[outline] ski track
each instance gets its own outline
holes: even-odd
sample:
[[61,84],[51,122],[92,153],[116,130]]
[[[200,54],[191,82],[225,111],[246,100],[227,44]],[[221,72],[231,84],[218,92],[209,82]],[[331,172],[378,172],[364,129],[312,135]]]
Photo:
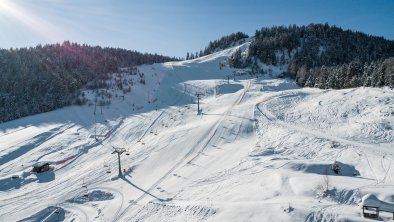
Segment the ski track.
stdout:
[[[125,203],[125,199],[123,193],[122,193],[117,190],[113,188],[104,187],[98,186],[99,187],[95,187],[91,188],[91,190],[95,190],[97,189],[101,190],[105,190],[113,192],[118,194],[121,198],[121,202],[119,207],[118,207],[116,212],[115,212],[113,217],[117,217],[122,209]],[[111,220],[105,217],[105,218],[107,221],[111,221]]]
[[[76,215],[80,220],[77,221],[83,221],[88,222],[90,221],[89,218],[88,214],[82,209],[78,208],[76,205],[68,204],[62,204],[62,208],[71,212],[72,213],[73,211],[75,216]],[[73,218],[69,221],[72,222],[73,222],[75,218]],[[82,219],[81,217],[82,214]],[[76,212],[78,213],[75,213]],[[66,219],[67,221],[67,218]]]
[[[35,136],[34,138],[38,138],[35,141],[28,143],[9,153],[3,156],[0,160],[0,165],[3,165],[27,153],[32,151],[35,148],[57,136],[63,133],[68,129],[72,128],[76,124],[67,124],[59,126],[58,126],[54,128],[49,131],[51,133],[48,133],[48,131],[41,133]],[[29,140],[25,140],[16,144],[11,147],[19,146],[19,145],[27,142]],[[41,159],[41,157],[37,159],[37,160]]]
[[[375,150],[379,150],[380,146],[379,145],[367,144],[362,143],[346,139],[331,135],[325,132],[320,132],[315,129],[312,130],[287,123],[283,121],[278,119],[275,115],[266,108],[265,103],[273,99],[279,99],[279,98],[291,95],[294,96],[294,92],[289,94],[276,96],[270,96],[256,104],[256,108],[267,120],[271,122],[279,125],[283,127],[288,128],[307,134],[312,135],[318,138],[322,138],[327,139],[331,141],[340,142],[344,144],[351,145],[356,149],[363,153],[366,160],[371,171],[374,176],[377,183],[384,180],[386,176],[380,181],[376,173],[371,164],[367,154],[364,150],[368,150],[372,149]],[[386,169],[386,175],[390,172]],[[360,147],[364,149],[360,151]],[[262,106],[262,109],[259,107]],[[391,162],[391,157],[390,160]]]
[[[270,121],[282,126],[286,128],[290,128],[297,131],[312,135],[318,138],[324,138],[333,141],[339,142],[357,147],[361,147],[367,150],[371,149],[376,150],[378,150],[382,147],[378,145],[368,144],[362,143],[346,139],[332,135],[329,134],[325,132],[319,132],[318,130],[314,129],[313,130],[301,127],[291,124],[285,122],[276,118],[276,116],[269,111],[263,103],[273,99],[277,99],[283,96],[273,96],[268,98],[256,105],[257,110],[263,115]],[[260,105],[262,105],[262,109],[261,110]]]
[[[214,129],[212,129],[209,133],[208,139],[207,140],[194,157],[190,159],[186,164],[190,164],[196,157],[200,155],[207,146],[217,131],[218,128],[222,121],[223,121],[234,106],[240,104],[240,103],[245,95],[246,91],[248,90],[250,86],[250,82],[247,83],[247,88],[243,91],[237,100],[230,107],[226,112],[225,114],[221,116],[219,120],[218,119],[216,123]],[[182,165],[189,156],[194,152],[197,147],[195,146],[189,150],[184,157],[180,160],[168,171],[152,185],[150,185],[152,186],[145,191],[149,193],[153,190],[164,180],[171,174],[181,165]],[[124,209],[122,213],[119,214],[119,216],[115,217],[114,221],[119,221],[125,214],[132,207],[141,200],[148,194],[144,193],[132,203]]]

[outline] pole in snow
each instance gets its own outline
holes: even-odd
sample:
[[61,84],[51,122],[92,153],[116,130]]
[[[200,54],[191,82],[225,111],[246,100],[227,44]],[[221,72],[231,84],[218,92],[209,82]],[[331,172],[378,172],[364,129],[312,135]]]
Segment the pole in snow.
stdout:
[[200,114],[201,113],[200,106],[200,99],[203,94],[201,93],[196,93],[198,105],[197,114]]
[[95,127],[94,131],[95,129],[95,135],[94,135],[96,142],[97,140],[97,128],[96,124],[97,126],[96,114],[97,102],[95,102],[94,113]]
[[97,132],[97,115],[96,117],[97,111],[97,106],[100,106],[101,111],[101,115],[103,115],[103,112],[102,107],[105,105],[101,104],[97,104],[97,101],[95,101],[94,113],[95,127],[94,132],[95,130],[95,134],[94,136],[96,141],[98,141]]
[[114,150],[112,153],[113,154],[117,153],[118,157],[118,161],[119,173],[119,178],[122,174],[121,167],[120,155],[125,152],[127,151],[123,148],[117,148],[112,146]]

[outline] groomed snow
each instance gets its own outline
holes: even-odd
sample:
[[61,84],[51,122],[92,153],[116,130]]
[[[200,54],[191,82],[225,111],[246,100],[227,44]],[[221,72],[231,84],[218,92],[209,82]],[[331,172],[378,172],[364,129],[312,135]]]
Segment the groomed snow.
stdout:
[[[135,84],[130,93],[113,92],[110,106],[98,107],[94,116],[94,105],[75,106],[0,124],[0,221],[36,221],[57,219],[64,221],[356,221],[362,221],[361,196],[373,194],[382,201],[394,202],[394,171],[391,166],[394,152],[394,91],[387,88],[364,88],[340,90],[323,90],[297,87],[292,80],[283,79],[238,77],[227,82],[227,77],[236,70],[219,66],[240,46],[244,51],[249,43],[193,60],[141,66],[137,68],[145,74],[146,84]],[[47,160],[54,167],[53,171],[40,174],[30,173],[33,164]],[[118,163],[112,147],[126,148],[127,153],[121,155],[123,175],[118,177]],[[197,115],[196,93],[204,93],[201,103],[202,115]],[[342,168],[338,175],[331,170],[334,160]],[[381,214],[380,219],[390,221],[391,214]],[[137,78],[124,74],[122,78]],[[272,69],[276,75],[281,69]],[[93,96],[92,92],[86,91],[87,96]],[[98,140],[94,138],[95,130]]]

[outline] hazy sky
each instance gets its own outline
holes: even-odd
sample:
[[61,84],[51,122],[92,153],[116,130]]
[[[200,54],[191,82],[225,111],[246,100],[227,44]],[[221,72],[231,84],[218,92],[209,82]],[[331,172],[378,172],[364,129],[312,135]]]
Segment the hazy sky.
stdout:
[[0,48],[35,46],[41,44],[60,42],[66,40],[93,45],[119,47],[141,51],[175,56],[184,57],[187,51],[194,52],[204,48],[208,42],[237,31],[241,31],[253,36],[255,30],[265,26],[297,24],[302,25],[312,23],[327,23],[347,29],[360,31],[394,40],[394,0],[289,0],[285,1],[277,0],[134,0],[0,0]]

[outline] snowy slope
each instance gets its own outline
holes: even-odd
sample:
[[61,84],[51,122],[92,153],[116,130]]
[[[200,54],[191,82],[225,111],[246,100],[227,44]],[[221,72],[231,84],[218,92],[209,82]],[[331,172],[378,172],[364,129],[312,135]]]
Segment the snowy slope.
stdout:
[[[262,77],[249,80],[246,76],[227,81],[227,76],[233,73],[233,69],[219,66],[239,47],[245,50],[248,43],[193,60],[141,66],[137,68],[145,74],[146,84],[134,84],[131,92],[120,96],[112,96],[110,105],[97,108],[94,116],[94,105],[70,107],[9,122],[0,125],[0,221],[131,221],[358,221],[363,220],[358,204],[364,194],[373,193],[382,201],[394,202],[394,171],[391,165],[393,157],[394,95],[393,90],[364,88],[338,91],[298,88],[291,80]],[[54,167],[53,171],[38,174],[30,173],[32,164],[47,161]],[[128,152],[121,154],[123,176],[118,177],[118,163],[112,147],[124,148]],[[204,93],[201,103],[202,114],[197,116],[196,93]],[[331,171],[333,161],[338,161],[341,167],[340,176]],[[389,220],[390,214],[381,214],[381,219]],[[122,95],[114,90],[113,95]]]

